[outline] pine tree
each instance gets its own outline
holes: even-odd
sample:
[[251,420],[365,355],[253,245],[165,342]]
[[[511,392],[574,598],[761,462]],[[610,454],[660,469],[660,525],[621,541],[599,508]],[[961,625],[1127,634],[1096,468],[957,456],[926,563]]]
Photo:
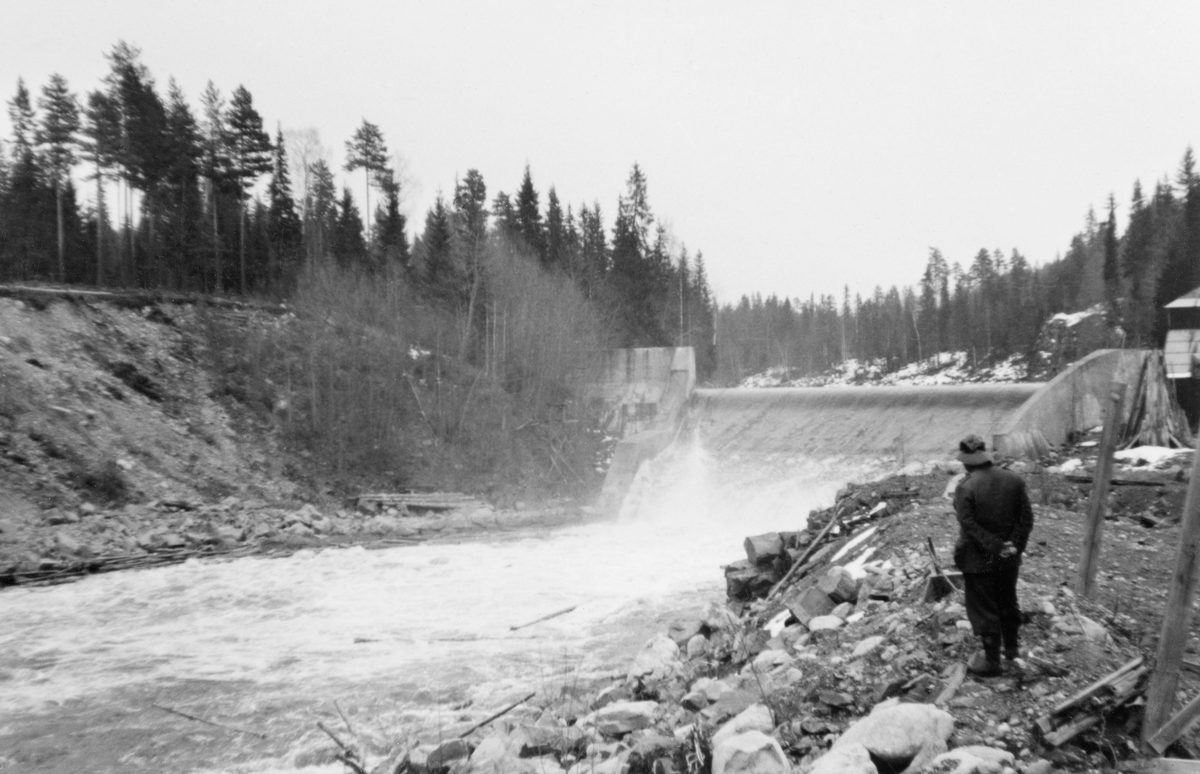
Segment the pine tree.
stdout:
[[268,206],[266,231],[269,247],[269,267],[274,266],[274,270],[268,269],[272,281],[278,278],[273,275],[286,276],[290,273],[290,265],[294,260],[301,244],[302,226],[296,211],[288,168],[287,156],[281,127],[277,127],[272,168],[272,176],[267,190]]
[[224,268],[222,262],[222,244],[219,225],[220,204],[224,193],[236,189],[230,145],[230,132],[227,124],[225,102],[219,91],[210,79],[201,97],[204,116],[202,127],[203,138],[201,172],[207,183],[209,214],[212,226],[211,238],[213,255],[214,291],[219,294],[224,289]]
[[63,213],[63,188],[75,163],[74,147],[80,124],[78,103],[74,95],[68,89],[66,81],[60,74],[54,73],[43,90],[39,106],[42,112],[42,121],[36,132],[37,145],[41,148],[47,173],[52,180],[55,193],[58,254],[58,282],[65,282],[66,274],[64,218]]
[[247,291],[246,241],[246,194],[260,176],[270,171],[272,167],[272,149],[270,139],[263,128],[262,118],[254,107],[250,93],[240,84],[233,92],[227,117],[230,156],[231,162],[230,175],[237,185],[241,235],[240,240],[239,291],[244,295]]
[[103,249],[104,235],[107,229],[104,179],[106,172],[117,166],[121,143],[120,114],[119,107],[105,92],[97,90],[89,93],[83,130],[87,140],[82,145],[84,158],[95,166],[94,178],[96,182],[96,268],[95,281],[97,285],[103,285]]
[[[370,202],[369,193],[372,180],[377,178],[386,170],[388,152],[379,127],[369,122],[364,118],[361,125],[350,140],[346,141],[345,146],[347,159],[344,167],[346,171],[353,171],[360,168],[364,170],[365,188],[365,211],[370,215]],[[367,223],[368,241],[370,238],[370,223]]]
[[525,246],[529,250],[540,259],[544,261],[545,245],[545,235],[540,212],[539,197],[532,181],[528,163],[525,168],[523,179],[515,203],[516,217],[519,228],[519,235]]
[[491,210],[495,232],[510,244],[515,244],[521,231],[515,208],[509,195],[500,190],[493,199]]

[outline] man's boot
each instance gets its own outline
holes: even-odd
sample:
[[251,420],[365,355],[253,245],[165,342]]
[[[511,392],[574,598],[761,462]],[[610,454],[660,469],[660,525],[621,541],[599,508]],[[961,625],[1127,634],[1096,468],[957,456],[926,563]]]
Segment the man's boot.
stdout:
[[999,635],[993,634],[986,634],[981,636],[983,648],[974,654],[967,667],[969,673],[981,677],[990,677],[1002,674],[1003,669],[1000,657],[1000,651],[1001,639]]
[[1019,642],[1017,630],[1007,631],[1003,631],[1003,653],[1005,659],[1011,661],[1019,658]]

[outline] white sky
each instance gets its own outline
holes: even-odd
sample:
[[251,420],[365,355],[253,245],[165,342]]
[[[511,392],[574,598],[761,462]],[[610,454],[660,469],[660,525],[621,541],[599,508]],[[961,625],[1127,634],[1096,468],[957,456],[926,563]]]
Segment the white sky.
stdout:
[[[390,149],[408,162],[410,228],[419,228],[437,190],[451,193],[456,176],[475,166],[490,191],[515,191],[528,162],[543,203],[552,183],[565,204],[599,199],[609,228],[629,169],[636,159],[648,176],[651,208],[692,251],[703,250],[714,289],[723,302],[754,291],[790,297],[916,283],[931,245],[967,265],[980,247],[1021,250],[1034,264],[1052,260],[1080,228],[1090,204],[1100,213],[1112,191],[1123,215],[1135,177],[1149,188],[1166,172],[1173,176],[1187,145],[1200,142],[1200,3],[1030,2],[515,2],[254,2],[250,0],[77,0],[69,2],[6,0],[0,13],[0,96],[8,100],[20,74],[36,93],[52,71],[62,72],[77,93],[96,88],[106,69],[104,55],[120,37],[137,46],[162,89],[173,74],[198,111],[198,96],[209,78],[227,95],[240,83],[249,89],[269,129],[316,127],[340,166],[343,144],[364,117],[381,126]],[[361,172],[348,181],[361,207]]]

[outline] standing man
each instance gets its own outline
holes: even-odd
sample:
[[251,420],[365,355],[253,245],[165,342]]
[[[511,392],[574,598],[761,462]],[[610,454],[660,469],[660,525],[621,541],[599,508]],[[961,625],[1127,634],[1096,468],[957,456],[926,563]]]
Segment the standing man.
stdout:
[[955,491],[954,504],[960,530],[954,553],[955,564],[963,573],[967,616],[983,647],[968,663],[968,671],[979,676],[995,676],[1003,671],[1000,656],[1001,644],[1007,660],[1018,657],[1018,633],[1021,622],[1016,586],[1021,561],[1033,524],[1033,514],[1023,478],[1010,471],[996,467],[983,439],[973,434],[964,438],[959,445],[958,458],[966,467],[966,474]]

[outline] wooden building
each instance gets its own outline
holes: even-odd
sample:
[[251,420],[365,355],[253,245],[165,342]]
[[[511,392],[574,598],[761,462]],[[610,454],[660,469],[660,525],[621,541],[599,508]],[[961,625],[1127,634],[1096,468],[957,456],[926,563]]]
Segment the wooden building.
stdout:
[[1176,395],[1192,427],[1196,429],[1200,415],[1200,286],[1166,305],[1169,329],[1164,347],[1164,363],[1167,377],[1173,381]]

